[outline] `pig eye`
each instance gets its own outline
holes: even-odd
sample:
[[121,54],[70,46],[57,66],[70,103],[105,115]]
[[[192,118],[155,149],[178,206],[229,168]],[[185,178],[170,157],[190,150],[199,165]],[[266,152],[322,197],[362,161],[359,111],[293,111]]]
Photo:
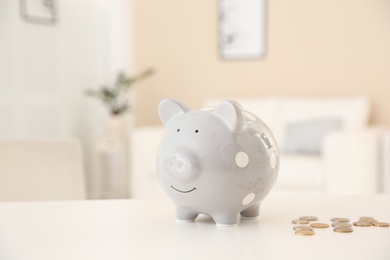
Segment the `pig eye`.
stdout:
[[180,129],[177,129],[177,132],[180,132]]
[[199,131],[200,130],[195,130],[195,133],[198,133]]

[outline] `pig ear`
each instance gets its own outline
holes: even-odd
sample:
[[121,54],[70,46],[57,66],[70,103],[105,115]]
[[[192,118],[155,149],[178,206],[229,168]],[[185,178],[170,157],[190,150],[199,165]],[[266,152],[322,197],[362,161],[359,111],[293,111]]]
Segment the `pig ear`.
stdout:
[[158,109],[159,115],[162,122],[165,127],[173,118],[174,118],[179,115],[184,114],[188,111],[190,110],[190,108],[178,101],[171,99],[165,99],[160,102]]
[[245,125],[245,119],[243,115],[243,108],[236,102],[232,100],[225,100],[216,107],[213,113],[227,123],[227,124],[232,132],[236,133],[240,133],[244,131]]

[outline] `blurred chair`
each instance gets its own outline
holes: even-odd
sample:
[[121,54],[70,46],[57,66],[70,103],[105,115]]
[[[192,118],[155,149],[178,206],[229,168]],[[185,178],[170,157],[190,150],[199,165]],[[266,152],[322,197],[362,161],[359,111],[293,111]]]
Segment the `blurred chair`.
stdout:
[[82,158],[82,151],[80,143],[74,139],[34,139],[32,140],[0,140],[0,201],[24,201],[47,200],[77,200],[86,198],[86,194],[85,181]]

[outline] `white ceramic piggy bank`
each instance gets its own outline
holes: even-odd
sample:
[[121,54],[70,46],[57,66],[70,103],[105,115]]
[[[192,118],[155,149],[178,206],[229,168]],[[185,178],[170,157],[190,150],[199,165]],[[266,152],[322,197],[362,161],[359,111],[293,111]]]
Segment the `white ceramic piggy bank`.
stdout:
[[157,168],[159,180],[164,190],[176,205],[176,217],[178,221],[194,221],[198,215],[202,213],[211,216],[218,225],[235,226],[241,218],[258,218],[260,204],[269,192],[277,179],[279,164],[279,154],[277,145],[273,136],[267,126],[257,117],[246,111],[235,101],[226,100],[215,107],[206,109],[191,109],[176,100],[166,99],[159,104],[159,114],[166,131],[160,145],[157,157]]

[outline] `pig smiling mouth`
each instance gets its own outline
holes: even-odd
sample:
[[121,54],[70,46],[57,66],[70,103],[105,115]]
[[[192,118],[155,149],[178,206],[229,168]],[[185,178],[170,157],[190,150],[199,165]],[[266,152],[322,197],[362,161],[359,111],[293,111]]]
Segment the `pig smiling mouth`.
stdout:
[[183,193],[189,193],[197,189],[196,188],[195,186],[193,189],[185,191],[180,190],[171,185],[171,189],[172,188],[177,191]]

